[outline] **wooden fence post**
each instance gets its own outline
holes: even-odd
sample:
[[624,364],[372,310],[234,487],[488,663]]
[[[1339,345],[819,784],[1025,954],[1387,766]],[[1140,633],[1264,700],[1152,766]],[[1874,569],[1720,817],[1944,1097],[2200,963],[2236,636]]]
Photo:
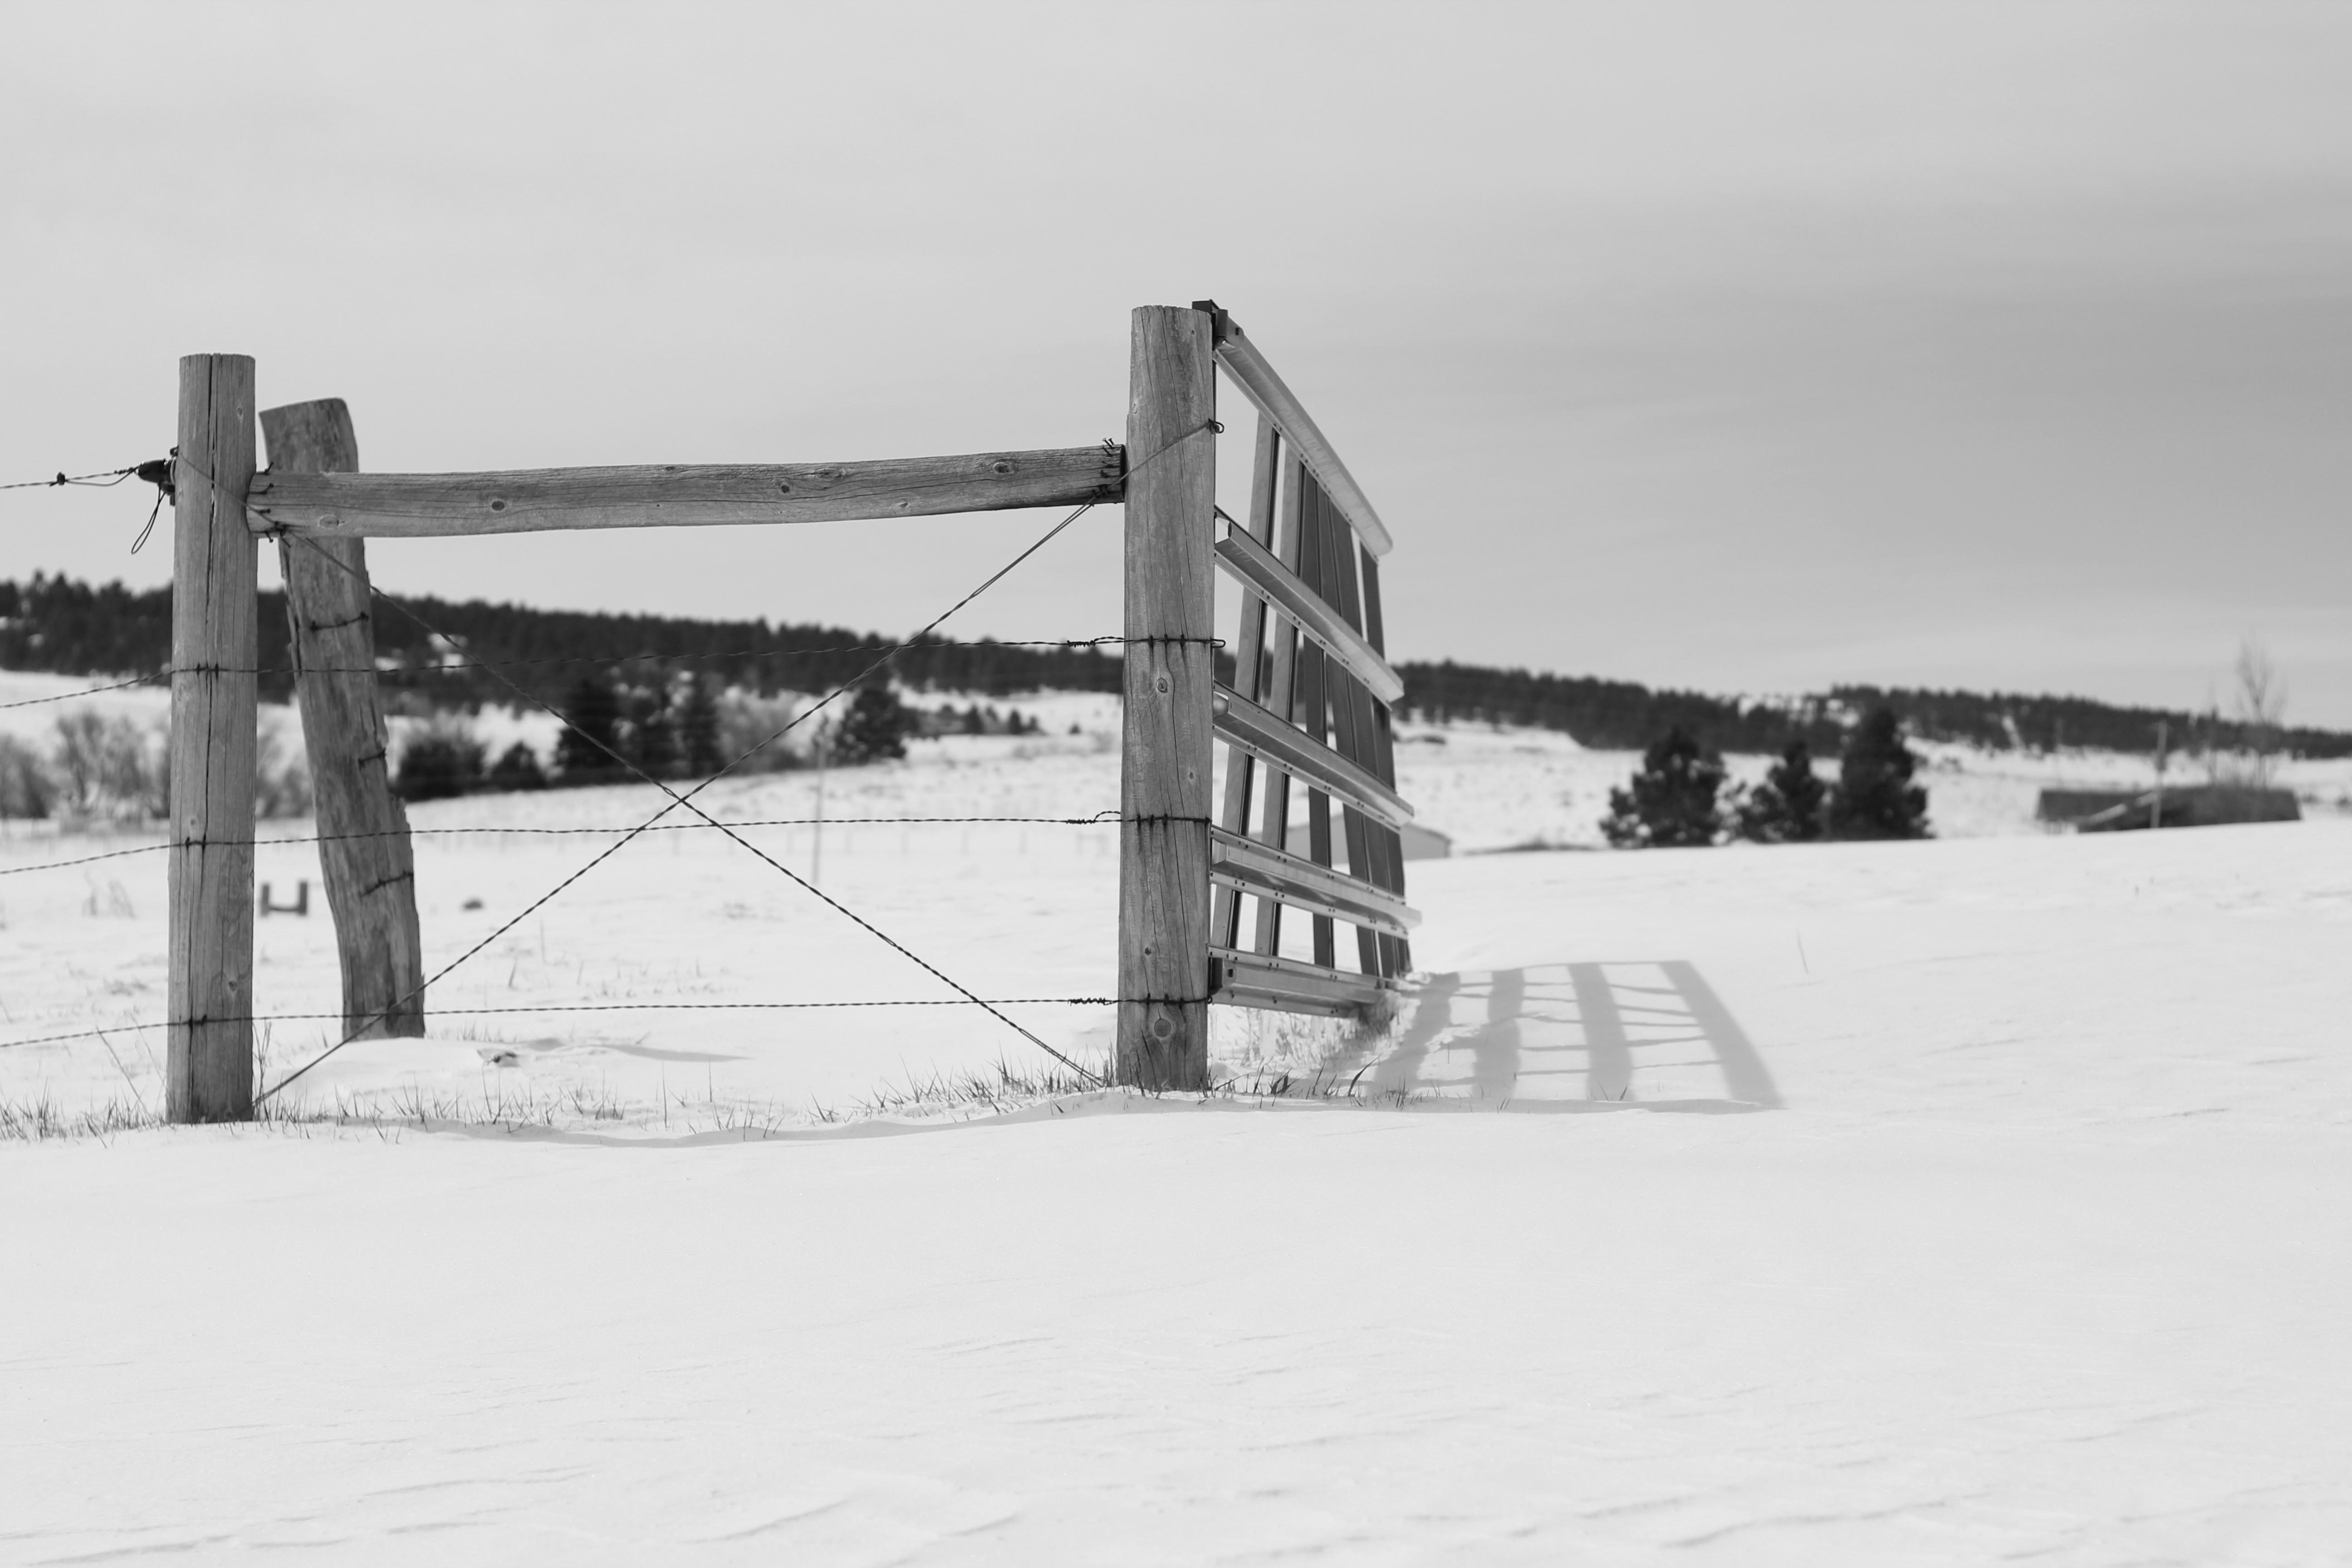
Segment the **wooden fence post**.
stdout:
[[[336,931],[345,1032],[365,1037],[425,1034],[423,969],[409,825],[389,785],[388,733],[373,671],[375,653],[363,540],[287,536],[278,541],[297,693],[312,783],[325,892]],[[344,400],[333,398],[273,408],[259,416],[272,474],[358,472],[355,429]]]
[[257,682],[257,549],[246,508],[255,468],[254,360],[240,354],[197,354],[180,360],[178,458],[174,469],[173,658],[170,754],[166,1116],[173,1122],[247,1120],[253,1110],[252,980]]
[[1179,307],[1141,307],[1133,311],[1125,524],[1125,634],[1118,1023],[1115,1064],[1117,1080],[1150,1089],[1206,1089],[1210,918],[1209,835],[1213,769],[1214,432],[1215,393],[1213,319],[1206,311]]

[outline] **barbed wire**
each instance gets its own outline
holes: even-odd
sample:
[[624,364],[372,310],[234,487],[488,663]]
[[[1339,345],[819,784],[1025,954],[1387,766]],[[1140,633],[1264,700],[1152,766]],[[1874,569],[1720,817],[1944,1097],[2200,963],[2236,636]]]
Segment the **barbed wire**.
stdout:
[[161,852],[171,847],[170,841],[138,846],[68,858],[18,867],[0,868],[0,877],[63,869],[127,857]]
[[[424,982],[375,1015],[376,1020],[390,1016],[557,896],[681,805],[719,826],[690,801],[721,777],[819,712],[886,666],[899,652],[931,632],[1036,553],[1095,506],[1091,501],[1080,504],[1035,542],[904,642],[886,651],[852,679],[846,680],[681,796],[548,704],[494,670],[493,678],[554,716],[571,731],[670,796],[670,802],[635,830],[620,838]],[[975,994],[735,833],[727,836],[790,879],[1074,1070],[1096,1077],[997,1008],[988,1006]],[[359,573],[312,544],[315,553],[348,574],[431,636],[440,637],[464,656],[464,646],[370,583]],[[373,1026],[373,1019],[257,1096],[257,1105],[279,1092]]]
[[[383,676],[458,674],[471,671],[569,664],[611,665],[648,661],[686,662],[735,659],[761,660],[878,653],[890,645],[877,636],[858,643],[815,647],[776,647],[695,652],[649,650],[627,654],[558,656],[485,661],[450,666],[380,665],[372,668],[328,667],[295,671],[275,668],[256,671],[262,674],[287,673],[373,674]],[[1037,639],[924,639],[907,646],[909,652],[931,649],[1045,648],[1073,650],[1124,644],[1130,639],[1120,635],[1083,638]]]
[[[890,646],[877,637],[860,643],[815,647],[725,650],[717,652],[646,651],[636,653],[554,656],[433,666],[391,664],[364,667],[323,666],[203,667],[203,672],[262,677],[283,675],[370,675],[381,679],[466,676],[477,671],[561,665],[608,666],[651,661],[676,663],[739,659],[761,660],[822,658],[881,652]],[[910,651],[931,649],[1045,648],[1073,650],[1170,639],[1107,636],[1080,639],[926,639],[908,646]],[[169,667],[101,686],[0,703],[0,710],[68,701],[169,679],[177,671]],[[1223,638],[1192,639],[1223,647]],[[1037,690],[1071,689],[1037,687]]]
[[[323,1051],[256,1096],[257,1106],[274,1097],[457,969],[638,837],[660,826],[660,818],[681,807],[693,811],[709,827],[721,832],[772,868],[960,994],[960,999],[903,1004],[881,1000],[836,1004],[776,1004],[778,1008],[805,1006],[875,1006],[908,1005],[978,1005],[1060,1062],[1099,1084],[1105,1080],[1054,1047],[999,1009],[1014,1002],[1000,1004],[982,998],[752,844],[725,824],[692,804],[693,798],[743,763],[835,702],[910,648],[919,647],[932,631],[1019,567],[1097,503],[1091,500],[1079,505],[1037,540],[909,638],[887,647],[858,675],[844,682],[683,795],[651,774],[541,700],[471,657],[458,639],[438,629],[396,598],[371,584],[357,572],[318,547],[309,538],[297,535],[322,559],[362,583],[369,592],[433,637],[457,650],[470,667],[486,670],[527,701],[547,711],[567,729],[669,796],[671,800],[649,819],[627,830],[619,839],[407,993],[373,1014]],[[1175,437],[1122,475],[1122,480],[1130,479],[1140,468],[1201,432],[1223,428],[1213,417]],[[633,1010],[630,1005],[567,1005],[523,1011],[568,1011]],[[58,1039],[101,1037],[100,1030],[1,1043],[0,1047],[40,1044]],[[733,1005],[668,1004],[662,1006],[699,1010]],[[490,1010],[435,1009],[439,1012],[463,1016]],[[90,859],[111,858],[120,854],[149,851],[149,846],[140,849],[112,852]],[[118,476],[91,476],[117,481],[139,470],[131,468]],[[300,1021],[301,1016],[286,1016],[284,1021]],[[56,483],[72,482],[60,473]],[[1113,999],[1095,998],[1087,1000],[1100,1004]],[[241,1021],[260,1021],[257,1016]]]
[[[327,666],[203,667],[204,672],[236,675],[372,675],[379,679],[471,674],[475,671],[568,664],[613,665],[645,661],[686,662],[733,659],[775,659],[829,657],[882,651],[890,646],[878,636],[859,643],[812,647],[778,647],[697,652],[649,650],[625,654],[589,654],[490,660],[436,666],[386,664],[361,667]],[[1070,650],[1126,644],[1130,639],[1123,636],[1104,636],[1080,639],[925,639],[911,646],[917,649],[1055,648]],[[105,686],[1,703],[2,710],[67,700],[169,679],[176,671],[169,666]]]
[[[1123,998],[1094,995],[1035,995],[1000,998],[859,999],[772,1002],[664,1002],[547,1005],[488,1007],[433,1007],[436,1017],[661,1011],[782,1011],[1036,1005],[1117,1006],[1124,1001],[1167,1003],[1181,999],[1160,997]],[[236,1015],[152,1024],[136,1021],[37,1037],[0,1041],[0,1050],[92,1038],[118,1030],[184,1026],[192,1024],[272,1024],[348,1020],[345,1013],[315,1012],[264,1015]],[[297,1075],[291,1075],[257,1099],[257,1104],[285,1088]],[[392,1008],[370,1016],[363,1027],[373,1027]],[[1056,1051],[1055,1058],[1083,1072],[1087,1071]],[[305,1071],[325,1059],[324,1054],[301,1070]],[[355,1037],[341,1042],[334,1049],[353,1043]]]
[[[183,847],[263,847],[310,845],[372,839],[477,835],[550,836],[562,837],[625,835],[638,832],[709,831],[714,823],[565,826],[488,826],[383,829],[338,834],[275,836],[229,840],[192,839],[176,841]],[[1122,820],[1115,807],[1087,816],[1065,817],[1022,816],[827,816],[726,819],[722,826],[736,827],[969,825],[1103,826]],[[68,868],[114,858],[161,852],[175,847],[170,840],[18,867],[0,867],[0,877]]]
[[148,684],[168,678],[172,672],[167,669],[104,685],[47,696],[12,700],[0,704],[0,710],[9,710],[70,700]]
[[139,473],[142,465],[134,465],[122,468],[71,477],[60,471],[51,479],[0,484],[0,490],[33,488],[55,488],[69,486],[86,486],[91,488],[108,488],[119,484]]
[[168,458],[150,460],[121,468],[72,477],[59,470],[49,479],[15,482],[0,485],[0,489],[79,486],[109,489],[134,477],[156,486],[157,495],[148,519],[131,546],[131,554],[139,553],[152,534],[163,503],[174,496],[173,462],[180,458],[175,446]]

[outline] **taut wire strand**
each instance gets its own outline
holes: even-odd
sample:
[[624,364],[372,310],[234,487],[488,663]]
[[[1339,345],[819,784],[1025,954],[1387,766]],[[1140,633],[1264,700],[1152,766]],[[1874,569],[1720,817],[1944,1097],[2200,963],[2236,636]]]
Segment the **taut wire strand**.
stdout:
[[[552,836],[607,836],[647,832],[707,831],[714,825],[707,821],[672,824],[570,826],[486,826],[370,830],[347,834],[270,836],[239,840],[182,840],[182,844],[258,848],[384,838],[480,835]],[[725,825],[733,827],[967,825],[1101,826],[1120,820],[1115,807],[1087,816],[1062,817],[1016,816],[793,817],[737,819]],[[0,867],[0,877],[66,868],[123,857],[162,852],[173,847],[169,840],[63,859],[16,867]]]
[[[1093,507],[1091,500],[1077,507],[1016,557],[905,641],[887,650],[867,668],[681,795],[572,723],[570,718],[501,676],[494,677],[671,797],[670,803],[636,828],[613,844],[416,987],[256,1098],[257,1107],[361,1036],[364,1031],[477,954],[679,806],[687,806],[781,873],[863,928],[1070,1068],[1100,1082],[1095,1075],[758,848],[690,804],[691,799],[745,761],[820,711],[887,664],[898,652],[935,629],[1037,552]],[[368,583],[369,591],[432,635],[446,637],[395,599]],[[313,544],[314,553],[356,579],[360,574]],[[464,649],[456,638],[447,638],[451,646]]]
[[168,679],[173,672],[167,669],[109,684],[48,696],[14,700],[0,704],[0,710],[71,700],[94,695],[149,684]]
[[[522,698],[553,715],[563,725],[671,797],[669,804],[644,822],[627,829],[470,829],[421,830],[425,832],[505,831],[555,833],[619,831],[623,837],[404,995],[371,1016],[362,1026],[256,1097],[257,1107],[360,1037],[366,1030],[463,964],[640,835],[648,831],[699,826],[718,830],[960,994],[961,1001],[935,1001],[778,1004],[682,1004],[660,1005],[688,1009],[719,1008],[925,1005],[979,1005],[1057,1060],[1097,1084],[1105,1081],[997,1010],[999,1005],[1030,1003],[1099,1005],[1116,1002],[1116,998],[1076,997],[1060,998],[1006,998],[998,1003],[981,998],[879,930],[803,879],[732,830],[733,826],[779,825],[803,819],[775,819],[773,823],[726,824],[690,804],[693,798],[750,758],[812,718],[910,648],[922,646],[929,634],[1031,558],[1097,503],[1090,500],[1078,506],[1035,542],[911,637],[887,648],[859,674],[838,686],[772,734],[759,742],[682,795],[646,773],[593,736],[586,735],[563,714],[501,676],[498,679]],[[130,477],[152,478],[147,469],[168,469],[168,465],[159,462],[75,478],[59,473],[51,479],[0,486],[4,489],[37,488],[75,484],[114,485]],[[1205,431],[1221,434],[1224,426],[1211,417],[1163,445],[1121,475],[1122,485],[1151,462],[1191,437]],[[9,703],[7,708],[69,700],[100,691],[120,689],[169,677],[175,672],[168,669],[105,687]],[[369,591],[432,636],[439,637],[463,653],[463,646],[456,637],[439,631],[395,598],[369,584]],[[1118,818],[1116,812],[1104,812],[1091,818],[1035,819],[1019,818],[919,818],[871,819],[877,821],[1055,821],[1083,825]],[[41,866],[12,868],[17,870],[49,869],[171,847],[167,845],[141,847]],[[95,1030],[83,1030],[0,1043],[2,1048],[99,1037]],[[1101,637],[1094,639],[997,643],[992,646],[1079,647],[1129,641],[1124,637]],[[660,819],[683,805],[703,820],[698,824],[662,825]],[[348,835],[253,840],[253,844],[317,842],[374,835]],[[605,1006],[577,1005],[519,1010],[546,1011],[647,1010],[655,1005],[631,1009],[614,1005]],[[598,661],[586,658],[508,661],[514,664],[568,662],[619,662],[655,656],[636,655]],[[682,658],[732,657],[791,657],[785,650],[763,650],[757,654],[747,651],[741,655],[658,656]],[[320,549],[306,536],[301,540],[330,563],[355,577],[359,574]],[[168,478],[154,478],[159,489],[158,505],[172,493]],[[495,674],[495,666],[466,656],[467,666]],[[848,648],[797,651],[807,652],[863,651],[869,644]],[[341,1015],[287,1015],[283,1021]],[[472,1015],[484,1009],[439,1009],[457,1015]],[[989,646],[987,640],[971,644],[942,644],[934,646]],[[362,672],[380,676],[387,671],[373,668]],[[172,458],[185,462],[175,448]],[[203,469],[189,462],[201,476]],[[257,670],[253,674],[281,672]],[[1117,445],[1106,440],[1107,449]],[[245,1021],[265,1021],[257,1016]]]
[[[782,1011],[933,1007],[1038,1005],[1117,1005],[1120,997],[1074,995],[1070,996],[1028,996],[980,999],[882,999],[782,1002],[562,1004],[530,1006],[434,1008],[436,1016],[460,1016],[559,1013],[678,1011]],[[210,1023],[281,1023],[341,1020],[341,1013],[309,1013],[286,1015],[232,1015],[204,1019]],[[94,1027],[38,1037],[0,1041],[0,1050],[88,1038],[105,1039],[105,1030]],[[1101,1079],[1055,1053],[1057,1058],[1100,1084]],[[1128,999],[1148,1003],[1186,999],[1149,996]],[[111,1027],[146,1027],[135,1021]]]
[[123,468],[78,476],[68,476],[60,471],[51,479],[0,484],[0,490],[31,488],[55,488],[68,486],[86,486],[91,488],[106,488],[119,484],[139,473],[140,464]]

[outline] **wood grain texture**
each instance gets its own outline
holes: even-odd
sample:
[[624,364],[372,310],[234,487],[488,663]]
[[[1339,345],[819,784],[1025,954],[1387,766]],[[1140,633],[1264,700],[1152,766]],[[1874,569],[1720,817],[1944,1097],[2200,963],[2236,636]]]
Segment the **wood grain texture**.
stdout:
[[1208,847],[1213,759],[1210,705],[1214,684],[1213,537],[1215,473],[1213,342],[1210,316],[1185,307],[1139,307],[1132,314],[1128,447],[1139,463],[1125,482],[1125,675],[1122,731],[1121,851],[1115,1073],[1118,1081],[1150,1089],[1206,1089],[1210,900]]
[[245,520],[254,467],[254,361],[244,355],[199,354],[180,360],[177,460],[174,468],[173,663],[169,771],[170,841],[167,904],[166,1118],[174,1122],[248,1120],[253,1109],[254,806],[256,781],[257,548]]
[[[1270,560],[1278,475],[1279,435],[1271,419],[1261,415],[1257,422],[1246,537]],[[1247,698],[1258,699],[1263,670],[1266,605],[1258,595],[1244,594],[1240,610],[1235,647],[1235,689]],[[1219,816],[1220,826],[1234,833],[1246,833],[1256,763],[1250,754],[1234,749],[1228,756],[1224,798]],[[1234,889],[1220,885],[1214,895],[1212,927],[1213,941],[1229,947],[1240,945],[1241,899]]]
[[1383,556],[1392,548],[1392,539],[1369,500],[1311,416],[1241,328],[1228,320],[1226,335],[1217,347],[1220,360],[1247,397],[1276,422],[1286,438],[1345,515],[1367,548]]
[[[299,710],[314,792],[323,881],[336,934],[345,1032],[359,1037],[422,1036],[425,1032],[424,977],[412,847],[404,808],[391,790],[387,729],[379,696],[364,540],[285,536],[278,544]],[[328,399],[264,410],[259,417],[270,468],[277,473],[356,471],[359,462],[353,422],[342,399]]]
[[1116,501],[1120,498],[1123,458],[1114,447],[1100,445],[1069,448],[803,465],[638,466],[437,474],[268,473],[255,481],[250,497],[254,529],[339,538],[456,536],[555,530],[838,521]]

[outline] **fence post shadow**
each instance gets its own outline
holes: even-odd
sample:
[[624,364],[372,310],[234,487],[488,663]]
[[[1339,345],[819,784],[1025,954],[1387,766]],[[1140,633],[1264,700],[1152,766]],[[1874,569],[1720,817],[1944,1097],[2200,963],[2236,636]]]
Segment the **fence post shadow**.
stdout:
[[1601,965],[1595,963],[1570,963],[1568,968],[1587,1055],[1587,1099],[1617,1102],[1631,1100],[1633,1068],[1630,1041],[1611,985]]
[[1692,1018],[1713,1048],[1733,1100],[1778,1110],[1785,1105],[1757,1048],[1727,1008],[1690,961],[1664,961],[1659,965],[1681,994]]
[[[1531,1110],[1633,1108],[1704,1111],[1782,1109],[1784,1101],[1756,1045],[1693,963],[1685,959],[1575,963],[1433,974],[1415,994],[1400,1037],[1372,1061],[1372,1089],[1400,1099],[1418,1092]],[[1659,1061],[1660,1048],[1703,1043],[1722,1085],[1720,1095],[1640,1094],[1645,1056],[1653,1072],[1686,1072],[1699,1063]],[[1545,1094],[1546,1079],[1572,1079],[1581,1070],[1582,1095]],[[1484,993],[1483,1016],[1474,1020],[1454,1005]],[[1458,1049],[1468,1053],[1467,1065],[1448,1069],[1444,1059]],[[1581,1067],[1531,1064],[1581,1058]],[[1642,983],[1611,971],[1648,971]]]

